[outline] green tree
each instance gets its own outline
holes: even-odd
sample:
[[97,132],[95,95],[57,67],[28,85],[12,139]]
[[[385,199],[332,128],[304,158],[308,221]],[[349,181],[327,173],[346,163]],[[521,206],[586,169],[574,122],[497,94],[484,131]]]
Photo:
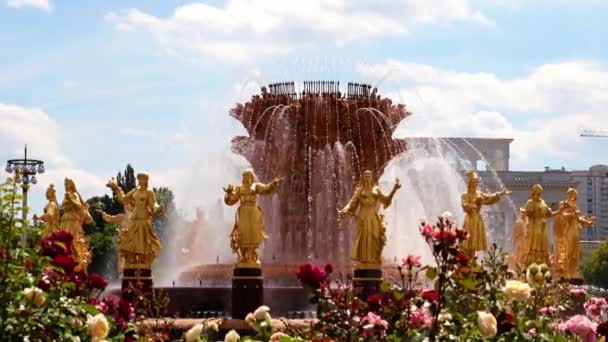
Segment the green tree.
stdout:
[[103,274],[110,279],[114,279],[118,278],[118,274],[116,266],[117,244],[117,233],[118,225],[106,223],[95,209],[100,209],[111,215],[122,213],[123,209],[122,205],[113,198],[107,195],[95,196],[86,201],[90,206],[90,213],[93,219],[93,223],[82,227],[89,238],[89,244],[92,249],[92,259],[88,269],[92,272]]
[[586,284],[597,286],[603,288],[608,287],[608,240],[605,240],[584,260],[581,266],[581,272],[584,278]]
[[118,184],[123,190],[126,194],[137,186],[136,181],[135,172],[131,164],[127,164],[126,169],[122,173],[118,172],[116,180]]

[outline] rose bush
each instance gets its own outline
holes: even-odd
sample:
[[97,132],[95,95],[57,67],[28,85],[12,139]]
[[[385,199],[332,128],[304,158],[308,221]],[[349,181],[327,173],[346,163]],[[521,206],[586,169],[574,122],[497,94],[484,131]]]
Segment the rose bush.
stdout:
[[[591,298],[585,301],[587,294],[583,288],[553,281],[549,267],[543,264],[531,264],[520,275],[508,270],[505,254],[494,245],[479,264],[469,261],[460,246],[467,237],[466,232],[455,227],[448,215],[441,215],[435,225],[421,224],[420,232],[432,251],[434,265],[422,266],[419,256],[407,255],[398,268],[400,276],[399,282],[383,282],[379,292],[362,301],[350,280],[330,279],[331,274],[322,272],[323,268],[311,264],[303,265],[298,273],[298,279],[312,293],[312,302],[317,304],[317,319],[309,330],[292,334],[309,341],[422,341],[426,340],[469,341],[593,341],[608,335],[608,304],[604,298]],[[283,336],[282,340],[289,342],[292,338]]]
[[[100,296],[107,285],[107,280],[98,275],[88,275],[83,271],[75,271],[77,264],[73,257],[72,235],[64,231],[55,232],[40,239],[40,228],[28,229],[28,223],[20,219],[21,205],[15,182],[10,181],[0,186],[0,303],[0,335],[2,340],[11,341],[103,341],[107,340],[118,341],[128,340],[135,337],[135,328],[133,321],[135,314],[133,307],[129,302],[117,300],[115,310],[102,310],[100,304],[108,301]],[[28,245],[34,245],[33,241],[40,241],[33,247],[20,244],[20,237],[26,228],[31,241]]]

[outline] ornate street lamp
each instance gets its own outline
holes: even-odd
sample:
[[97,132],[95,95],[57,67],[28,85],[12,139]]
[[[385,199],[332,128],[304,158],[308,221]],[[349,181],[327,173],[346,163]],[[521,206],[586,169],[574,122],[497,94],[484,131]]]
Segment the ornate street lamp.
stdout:
[[[24,223],[27,218],[27,211],[28,199],[27,195],[30,184],[37,184],[36,174],[39,173],[41,174],[45,172],[44,163],[42,160],[28,159],[27,154],[27,145],[25,145],[24,154],[24,159],[12,159],[7,161],[5,171],[12,174],[16,182],[21,185],[23,197],[23,203],[22,218]],[[28,236],[24,234],[22,237],[22,243],[25,244]]]

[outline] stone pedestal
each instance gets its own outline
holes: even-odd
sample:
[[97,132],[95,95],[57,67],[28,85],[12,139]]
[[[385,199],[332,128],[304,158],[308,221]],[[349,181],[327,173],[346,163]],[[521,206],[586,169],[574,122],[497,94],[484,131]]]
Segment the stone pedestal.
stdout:
[[568,280],[571,285],[580,286],[584,285],[584,279],[581,277],[573,277]]
[[353,285],[359,292],[359,296],[362,300],[366,300],[371,295],[379,292],[380,285],[382,281],[382,269],[354,269]]
[[232,285],[232,317],[236,319],[244,319],[247,314],[252,312],[260,306],[263,305],[264,295],[262,271],[260,268],[250,268],[236,267],[233,272]]
[[121,296],[135,304],[134,301],[140,295],[148,296],[152,293],[153,285],[151,270],[150,268],[126,268],[123,270],[121,292]]

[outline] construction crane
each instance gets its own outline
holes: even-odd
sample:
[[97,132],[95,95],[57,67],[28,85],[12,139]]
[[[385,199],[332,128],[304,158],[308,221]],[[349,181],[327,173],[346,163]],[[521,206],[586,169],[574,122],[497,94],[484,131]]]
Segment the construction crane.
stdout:
[[595,130],[583,130],[580,135],[582,137],[593,137],[608,138],[608,131],[602,130],[603,131]]

